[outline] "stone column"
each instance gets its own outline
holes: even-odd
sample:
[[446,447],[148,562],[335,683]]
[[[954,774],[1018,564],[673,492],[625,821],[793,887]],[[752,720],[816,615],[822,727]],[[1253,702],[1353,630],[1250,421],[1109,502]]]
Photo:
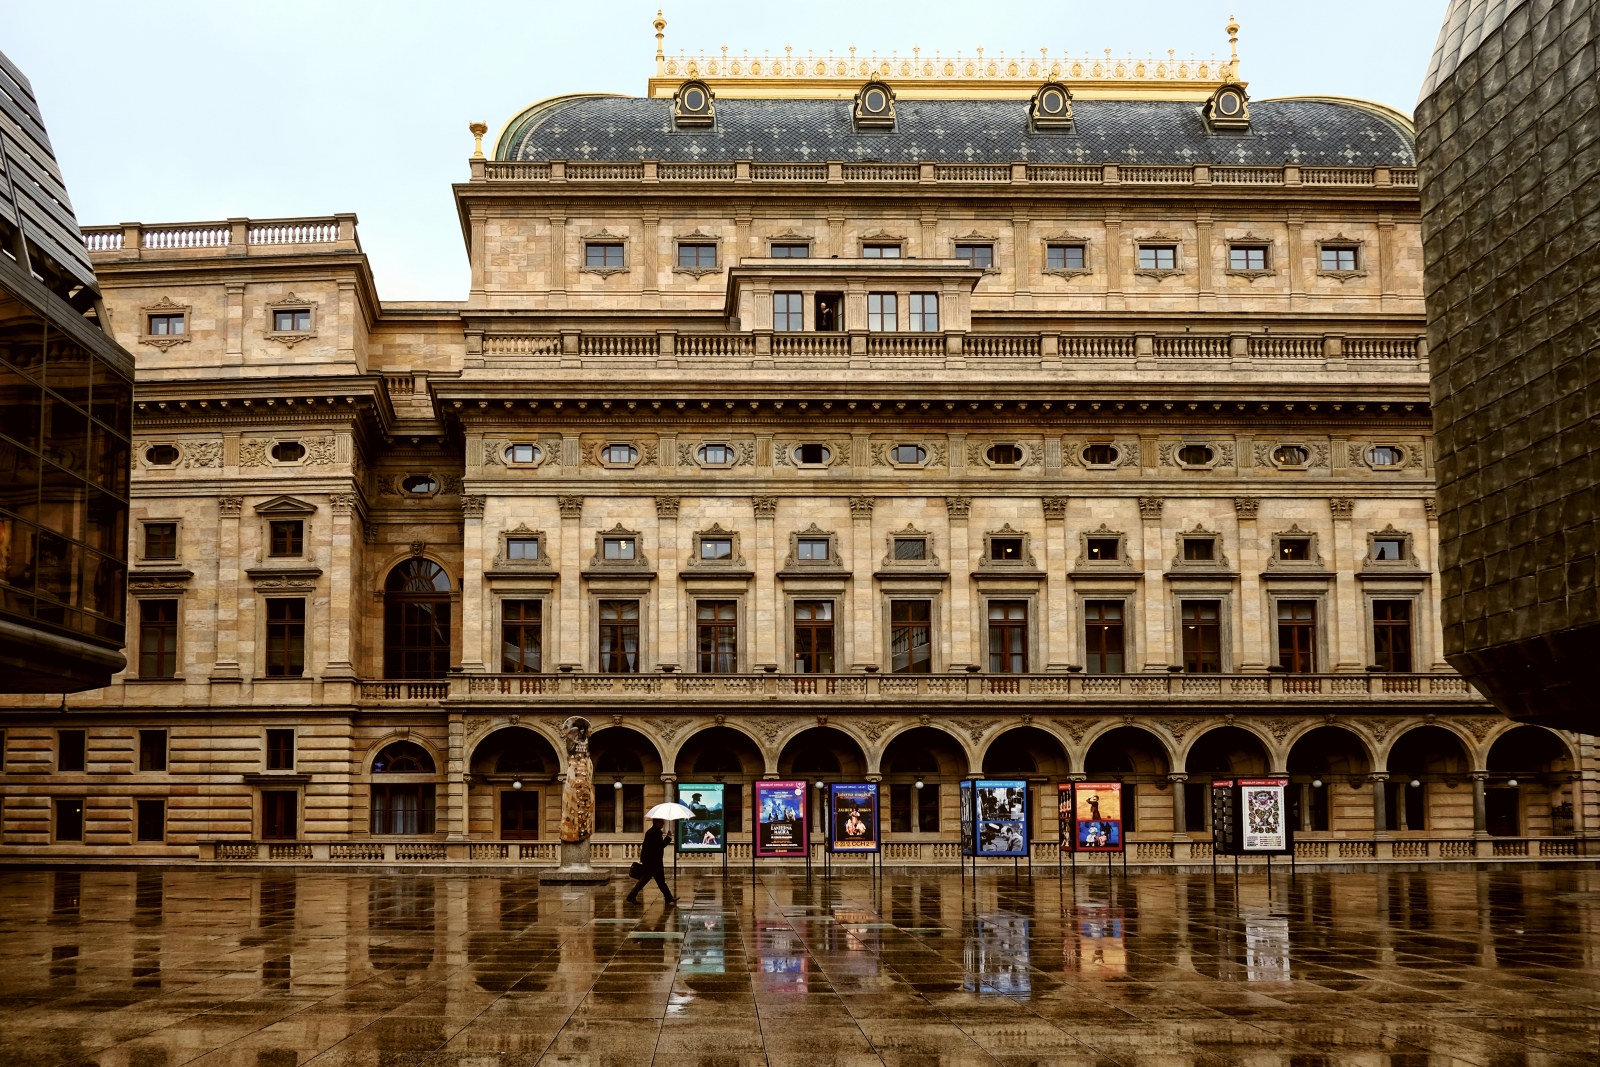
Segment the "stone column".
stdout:
[[[1145,671],[1156,672],[1165,671],[1174,656],[1174,629],[1169,620],[1168,592],[1164,578],[1163,558],[1165,549],[1165,539],[1162,523],[1163,499],[1159,497],[1140,497],[1138,501],[1142,520],[1141,549],[1144,575],[1141,610],[1144,625],[1143,658]],[[1132,670],[1132,663],[1127,663],[1124,670]]]
[[226,312],[226,354],[225,365],[239,365],[243,364],[245,312],[245,285],[241,282],[231,282],[225,284]]
[[243,500],[241,495],[218,496],[218,524],[215,658],[210,678],[214,682],[237,682],[241,680],[239,657],[239,622],[240,522]]
[[1046,611],[1040,644],[1046,671],[1064,671],[1072,655],[1075,621],[1072,617],[1066,575],[1070,565],[1070,552],[1067,542],[1065,522],[1068,496],[1049,496],[1042,499],[1046,527],[1044,568],[1046,573]]
[[323,681],[354,681],[357,675],[352,659],[352,630],[354,622],[355,552],[355,530],[360,520],[356,510],[358,497],[353,493],[334,493],[329,496],[331,516],[331,544],[329,556],[329,604],[327,618],[326,662],[322,673]]
[[447,840],[462,841],[469,839],[465,768],[465,735],[463,713],[451,711],[448,726],[448,747],[446,787],[447,791],[445,821],[447,832]]
[[1353,498],[1331,498],[1329,502],[1333,523],[1332,565],[1335,573],[1335,587],[1328,625],[1330,652],[1336,672],[1354,672],[1363,668],[1361,654],[1364,620],[1355,574],[1360,564],[1352,530]]
[[1388,773],[1376,772],[1369,775],[1369,779],[1373,792],[1374,836],[1381,839],[1387,838],[1389,834],[1387,827],[1385,786],[1390,777]]
[[1473,837],[1478,838],[1488,837],[1486,826],[1486,781],[1488,777],[1488,773],[1484,771],[1474,771],[1471,775],[1473,786]]
[[970,497],[946,497],[950,551],[950,598],[949,615],[941,628],[951,636],[950,659],[945,668],[951,671],[963,670],[976,663],[973,642],[974,625],[971,600],[970,559],[968,540],[968,518],[971,502]]
[[755,603],[750,617],[755,639],[755,657],[752,665],[758,668],[765,666],[784,667],[780,660],[782,644],[779,633],[783,620],[778,597],[776,574],[778,565],[775,520],[777,497],[762,495],[751,497],[755,520]]
[[[876,640],[878,613],[874,593],[872,560],[874,545],[872,520],[875,504],[873,496],[851,496],[849,503],[852,519],[851,558],[852,581],[853,661],[851,671],[861,671],[879,666]],[[867,448],[863,442],[851,450],[866,459]]]
[[1234,501],[1237,526],[1237,544],[1240,578],[1240,639],[1237,645],[1241,652],[1237,670],[1244,672],[1263,672],[1271,655],[1273,620],[1267,606],[1262,603],[1260,573],[1262,569],[1261,536],[1256,523],[1260,500],[1256,497],[1236,497]]
[[580,576],[582,566],[581,519],[584,497],[576,495],[564,495],[557,498],[561,518],[560,541],[560,626],[555,634],[552,651],[559,668],[565,670],[583,670],[585,639],[582,623]]
[[[1425,643],[1416,662],[1429,662],[1431,671],[1437,673],[1453,673],[1453,669],[1443,657],[1444,640],[1443,636],[1442,615],[1437,597],[1418,599],[1419,612],[1424,616],[1418,629]],[[1438,579],[1441,569],[1439,523],[1436,498],[1431,496],[1422,500],[1426,516],[1427,548],[1429,554],[1426,561],[1427,570]]]
[[483,577],[486,557],[493,558],[484,542],[483,519],[487,497],[473,494],[460,497],[463,514],[463,549],[461,626],[462,630],[461,668],[464,673],[484,673],[489,669],[485,661],[485,650],[494,646],[487,643],[487,630],[492,621],[492,609],[486,601],[486,585]]
[[653,652],[657,665],[676,664],[687,668],[693,665],[681,663],[681,657],[687,650],[692,660],[693,652],[682,647],[678,628],[680,603],[682,599],[678,581],[679,553],[679,521],[680,497],[662,494],[654,499],[658,522],[658,551],[657,566],[660,576],[657,601],[657,646]]
[[1189,840],[1186,828],[1186,784],[1189,777],[1187,773],[1169,773],[1167,778],[1173,789],[1173,814],[1174,824],[1172,837],[1175,842],[1185,842]]

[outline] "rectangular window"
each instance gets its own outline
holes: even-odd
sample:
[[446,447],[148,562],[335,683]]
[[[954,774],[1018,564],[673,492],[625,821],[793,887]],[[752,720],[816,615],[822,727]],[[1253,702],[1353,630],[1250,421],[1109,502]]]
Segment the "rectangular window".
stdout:
[[1181,616],[1184,669],[1190,673],[1221,673],[1221,650],[1220,600],[1185,600],[1182,605]]
[[263,840],[293,840],[297,837],[298,811],[298,793],[294,790],[264,790],[261,795],[262,803],[261,831]]
[[700,539],[700,559],[705,560],[728,560],[732,558],[732,538],[708,537]]
[[311,311],[307,309],[273,309],[273,332],[305,332],[311,330]]
[[1182,786],[1185,792],[1185,831],[1190,832],[1205,832],[1210,826],[1210,810],[1212,788],[1209,782],[1189,782]]
[[615,538],[609,537],[603,539],[603,558],[607,560],[620,561],[633,560],[636,556],[636,540],[632,538]]
[[152,771],[166,771],[168,764],[168,733],[163,729],[138,731],[138,769],[143,772]]
[[697,624],[698,672],[705,673],[731,674],[737,672],[737,643],[736,600],[702,600],[697,603]]
[[1277,606],[1279,654],[1279,664],[1289,673],[1314,673],[1316,669],[1315,652],[1316,620],[1316,602],[1308,600],[1279,600]]
[[794,601],[794,669],[796,673],[833,673],[835,669],[833,605],[832,600]]
[[1027,615],[1028,605],[1026,601],[999,600],[988,603],[988,637],[989,669],[990,673],[1026,673],[1028,668],[1027,646],[1028,642]]
[[891,673],[931,673],[931,600],[893,600],[891,604]]
[[990,538],[990,561],[1021,561],[1023,557],[1023,542],[1022,538],[998,537]]
[[610,268],[619,269],[624,266],[623,256],[624,246],[619,242],[585,242],[585,266],[591,268]]
[[599,670],[603,673],[638,673],[640,669],[639,642],[640,638],[639,605],[638,600],[601,600],[599,604]]
[[604,833],[615,832],[618,792],[608,783],[601,783],[594,789],[595,811],[594,823],[596,831]]
[[175,677],[177,668],[178,603],[176,599],[140,600],[139,661],[139,677],[145,679],[170,679]]
[[717,245],[709,243],[680,243],[677,247],[677,263],[679,267],[704,269],[717,267]]
[[972,266],[984,269],[992,268],[994,261],[994,246],[989,243],[958,243],[955,247],[955,254],[957,258],[964,259]]
[[1371,546],[1371,557],[1373,561],[1403,561],[1406,557],[1406,542],[1404,538],[1380,538],[1372,539]]
[[796,552],[797,560],[817,562],[830,560],[830,542],[828,538],[798,538]]
[[61,772],[83,772],[86,767],[86,731],[79,729],[65,729],[57,731],[57,752],[56,771]]
[[918,832],[925,833],[937,832],[940,828],[940,788],[938,783],[925,781],[922,789],[917,792],[917,800]]
[[300,677],[304,672],[304,659],[306,611],[304,598],[273,598],[266,601],[267,615],[266,673],[270,677]]
[[302,520],[272,520],[269,524],[269,555],[273,557],[300,557],[304,550],[304,524]]
[[295,731],[291,728],[268,728],[266,732],[266,771],[291,771],[295,769]]
[[913,332],[938,332],[940,328],[939,319],[939,299],[936,293],[910,293],[909,300],[908,331]]
[[502,601],[502,658],[501,671],[507,673],[539,673],[541,669],[542,625],[542,601],[535,599]]
[[806,243],[795,243],[791,242],[779,243],[775,242],[770,245],[770,258],[810,258],[810,246]]
[[820,332],[834,332],[844,329],[843,314],[844,299],[842,293],[834,292],[820,292],[815,294],[813,328]]
[[894,540],[894,559],[898,561],[924,561],[928,558],[926,538],[919,538],[901,537]]
[[144,523],[144,542],[143,557],[148,560],[171,560],[177,558],[177,524],[169,522]]
[[1373,624],[1374,664],[1384,671],[1395,672],[1408,672],[1412,671],[1412,602],[1408,600],[1373,600]]
[[435,833],[436,791],[434,784],[384,784],[372,786],[371,833],[375,835],[415,835]]
[[537,560],[539,556],[539,539],[535,537],[508,537],[506,541],[506,555],[508,560]]
[[1120,538],[1095,538],[1091,537],[1086,540],[1086,559],[1094,561],[1114,561],[1120,559]]
[[1234,245],[1229,248],[1229,268],[1233,270],[1262,271],[1267,269],[1267,257],[1268,251],[1265,246]]
[[1173,245],[1140,245],[1138,251],[1139,269],[1156,270],[1171,270],[1176,269],[1176,259],[1177,247]]
[[727,783],[724,788],[724,816],[726,833],[736,833],[743,832],[743,788],[742,783]]
[[165,801],[161,799],[138,799],[136,803],[136,840],[140,842],[162,842],[165,838]]
[[622,807],[622,833],[638,833],[643,831],[644,801],[644,784],[624,783],[621,793]]
[[901,258],[901,245],[897,243],[870,243],[863,245],[862,253],[864,258],[895,259]]
[[180,336],[186,333],[185,313],[164,313],[147,315],[148,336]]
[[867,293],[868,329],[872,332],[894,332],[898,331],[897,294],[893,293]]
[[1358,269],[1358,249],[1354,247],[1323,247],[1320,251],[1321,271],[1354,271]]
[[803,314],[803,294],[798,292],[774,292],[773,297],[774,327],[775,332],[800,332],[804,329]]
[[1309,538],[1284,537],[1279,539],[1277,558],[1282,561],[1307,562],[1311,559],[1311,543]]
[[82,842],[84,838],[84,798],[56,798],[54,802],[55,827],[54,840],[58,842]]
[[1183,560],[1190,562],[1213,562],[1216,558],[1216,543],[1214,538],[1186,537],[1183,541]]
[[1089,674],[1120,674],[1125,672],[1125,656],[1124,603],[1119,600],[1092,600],[1084,602],[1086,652],[1085,671]]
[[913,805],[912,801],[913,783],[890,783],[889,788],[889,830],[894,833],[911,833],[913,826]]
[[1081,270],[1086,268],[1085,245],[1069,243],[1051,243],[1046,246],[1046,267],[1050,270]]

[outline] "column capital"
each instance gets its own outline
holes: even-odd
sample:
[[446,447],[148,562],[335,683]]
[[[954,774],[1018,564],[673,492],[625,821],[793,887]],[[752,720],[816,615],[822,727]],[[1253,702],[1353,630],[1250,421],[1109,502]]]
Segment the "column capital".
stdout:
[[664,785],[671,786],[676,784],[678,778],[677,774],[667,773],[660,774],[660,780]]
[[1169,773],[1166,777],[1169,782],[1175,784],[1182,784],[1187,782],[1189,778],[1188,773]]
[[1486,771],[1472,771],[1470,774],[1472,781],[1479,783],[1486,782],[1490,777],[1490,773]]
[[1390,780],[1390,774],[1386,772],[1373,772],[1368,774],[1368,780],[1374,783],[1384,783]]

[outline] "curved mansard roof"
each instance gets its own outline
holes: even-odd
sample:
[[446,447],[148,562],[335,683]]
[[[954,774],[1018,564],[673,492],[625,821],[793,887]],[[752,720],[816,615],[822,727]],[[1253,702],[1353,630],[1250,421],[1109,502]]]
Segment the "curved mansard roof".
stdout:
[[536,103],[512,119],[497,144],[496,159],[517,161],[578,160],[621,162],[647,159],[688,162],[745,160],[774,162],[843,161],[1191,165],[1415,166],[1415,141],[1412,129],[1398,112],[1354,100],[1314,98],[1251,101],[1248,131],[1212,131],[1202,117],[1200,104],[1190,101],[1074,100],[1071,129],[1033,131],[1026,100],[897,100],[894,130],[856,130],[850,100],[718,98],[714,127],[676,128],[672,100],[577,94]]

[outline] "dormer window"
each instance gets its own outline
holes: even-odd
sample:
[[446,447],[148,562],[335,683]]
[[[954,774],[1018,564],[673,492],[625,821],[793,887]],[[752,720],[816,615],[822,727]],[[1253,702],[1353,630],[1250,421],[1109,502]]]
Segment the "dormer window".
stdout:
[[714,125],[714,95],[705,83],[697,80],[690,80],[681,84],[673,99],[675,125],[681,128],[706,127]]
[[895,123],[894,94],[887,84],[880,81],[868,81],[856,95],[854,117],[857,128],[893,129]]
[[1250,124],[1247,93],[1242,85],[1229,83],[1219,87],[1205,105],[1204,114],[1207,121],[1214,129],[1247,129]]
[[1071,95],[1066,86],[1056,82],[1046,82],[1035,94],[1030,103],[1029,113],[1031,123],[1035,129],[1068,128],[1072,124]]

